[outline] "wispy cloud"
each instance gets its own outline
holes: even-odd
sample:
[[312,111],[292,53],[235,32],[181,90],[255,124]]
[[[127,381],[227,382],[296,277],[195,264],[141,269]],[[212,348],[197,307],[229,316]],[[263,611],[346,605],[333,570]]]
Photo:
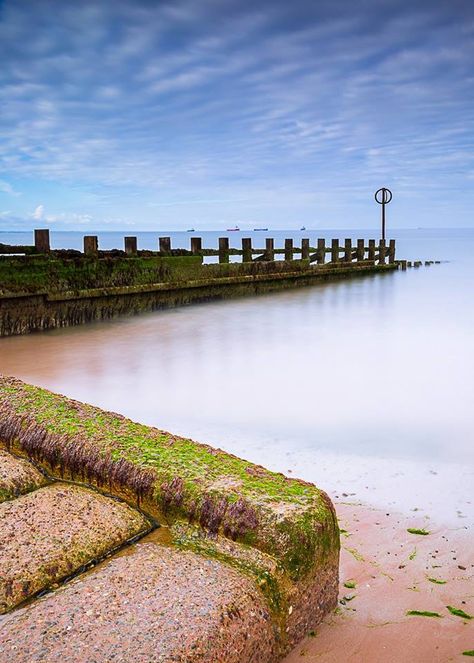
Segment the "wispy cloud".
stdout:
[[[290,196],[299,219],[323,214],[336,223],[342,204],[359,216],[366,209],[362,203],[380,183],[395,187],[398,199],[423,201],[433,213],[440,198],[452,199],[467,221],[474,202],[474,193],[465,187],[474,168],[474,39],[474,9],[469,1],[406,4],[403,0],[368,1],[360,8],[347,0],[289,3],[278,1],[249,4],[235,1],[151,3],[119,0],[115,3],[6,0],[0,8],[0,84],[2,90],[0,160],[0,192],[16,195],[8,181],[26,181],[21,204],[33,206],[42,182],[48,185],[48,209],[62,208],[56,198],[68,194],[68,208],[100,220],[142,218],[145,224],[154,222],[150,212],[153,206],[171,209],[159,218],[187,225],[171,208],[209,200],[210,221],[221,218],[226,205],[232,205],[234,214],[272,215],[281,226],[291,212],[287,205]],[[84,207],[84,192],[92,202]]]
[[21,196],[20,192],[16,191],[10,183],[4,180],[0,180],[0,193],[3,193],[12,196]]

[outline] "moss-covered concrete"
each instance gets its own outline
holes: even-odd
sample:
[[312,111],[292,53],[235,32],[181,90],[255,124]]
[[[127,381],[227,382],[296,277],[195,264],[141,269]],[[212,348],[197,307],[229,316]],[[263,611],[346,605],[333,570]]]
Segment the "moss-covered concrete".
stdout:
[[[0,381],[0,441],[8,447],[33,459],[55,477],[64,477],[89,484],[127,499],[155,517],[163,525],[169,527],[174,545],[225,561],[252,577],[264,593],[283,633],[290,643],[296,641],[318,610],[322,616],[336,601],[339,548],[339,532],[333,507],[327,495],[312,484],[269,471],[218,449],[133,422],[119,415],[77,402],[12,378],[2,377]],[[300,605],[297,623],[289,627],[294,606]]]
[[176,256],[170,257],[153,255],[126,257],[120,253],[95,257],[73,252],[57,252],[48,255],[6,256],[0,257],[0,295],[27,293],[55,293],[69,291],[75,292],[91,288],[105,288],[129,286],[136,286],[173,280],[184,280],[197,276],[203,260],[198,256]]
[[199,256],[139,256],[135,258],[115,257],[94,258],[78,255],[77,259],[40,256],[0,259],[0,336],[22,334],[139,313],[145,311],[198,302],[266,292],[311,284],[320,281],[359,277],[369,274],[391,272],[397,265],[376,265],[372,262],[327,264],[318,266],[312,265],[306,260],[202,265]]

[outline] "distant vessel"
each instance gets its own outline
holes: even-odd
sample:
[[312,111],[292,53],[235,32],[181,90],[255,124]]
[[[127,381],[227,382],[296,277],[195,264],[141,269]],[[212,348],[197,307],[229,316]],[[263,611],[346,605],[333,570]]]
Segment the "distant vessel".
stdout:
[[193,228],[189,229],[188,228],[187,232],[195,232],[195,229]]
[[306,229],[306,227],[304,226],[300,228],[301,231],[305,231]]
[[254,228],[254,231],[268,231],[268,228]]
[[237,226],[233,227],[235,228],[228,228],[227,230],[228,232],[235,231],[240,231],[240,228]]

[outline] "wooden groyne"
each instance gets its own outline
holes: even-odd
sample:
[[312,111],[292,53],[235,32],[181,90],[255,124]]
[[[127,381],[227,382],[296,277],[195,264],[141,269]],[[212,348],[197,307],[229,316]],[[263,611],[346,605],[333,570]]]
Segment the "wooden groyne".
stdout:
[[254,247],[251,238],[241,238],[241,248],[232,248],[228,237],[219,238],[217,248],[203,248],[202,238],[191,236],[189,249],[172,249],[171,237],[158,237],[157,251],[139,250],[137,237],[129,236],[124,238],[123,250],[100,251],[98,236],[88,235],[83,238],[83,250],[51,250],[49,230],[34,230],[34,245],[20,246],[0,245],[0,337],[84,323],[90,321],[194,302],[242,295],[311,284],[319,280],[330,280],[393,270],[403,266],[395,257],[395,240],[371,240],[332,239],[328,244],[322,237],[313,242],[307,237],[297,246],[292,238],[285,239],[282,247],[276,247],[274,238],[266,238],[264,247]]

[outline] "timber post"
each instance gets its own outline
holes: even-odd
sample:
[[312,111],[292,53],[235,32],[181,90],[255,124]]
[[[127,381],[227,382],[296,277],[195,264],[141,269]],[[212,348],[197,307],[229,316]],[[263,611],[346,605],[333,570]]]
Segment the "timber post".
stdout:
[[394,239],[393,239],[389,241],[388,256],[388,260],[389,264],[393,264],[395,261],[395,256],[396,244]]
[[357,239],[356,258],[357,261],[359,262],[364,260],[365,252],[365,244],[364,239]]
[[274,261],[274,239],[272,238],[266,238],[265,252],[264,255],[266,261]]
[[385,264],[386,254],[386,243],[385,239],[381,239],[379,243],[379,249],[378,264]]
[[37,253],[50,253],[50,240],[49,229],[34,229],[34,235],[35,249]]
[[310,256],[310,240],[306,238],[303,238],[301,244],[301,259],[304,260],[308,260]]
[[128,255],[136,255],[137,253],[137,237],[133,236],[126,236],[124,239],[124,245],[125,253]]
[[317,249],[316,253],[317,257],[317,264],[324,264],[325,262],[325,256],[326,252],[325,243],[325,239],[323,238],[318,238],[317,243]]
[[242,238],[242,262],[252,262],[252,239],[250,238]]
[[202,250],[202,238],[198,237],[191,237],[191,253],[194,255],[200,255],[200,254]]
[[96,256],[98,252],[98,236],[84,236],[83,240],[84,254],[91,256]]
[[331,262],[335,263],[339,262],[339,240],[337,239],[332,239],[331,244]]
[[218,241],[219,241],[219,263],[229,263],[229,237],[220,237]]
[[375,261],[375,240],[373,239],[369,239],[368,244],[368,260],[373,261]]
[[344,247],[344,261],[347,262],[352,262],[352,242],[350,238],[346,238],[345,240]]
[[291,239],[287,238],[286,240],[285,238],[285,247],[284,260],[287,261],[291,261],[293,258],[293,239]]
[[171,252],[171,238],[169,237],[160,237],[159,240],[159,249],[160,253],[165,254],[170,254]]

